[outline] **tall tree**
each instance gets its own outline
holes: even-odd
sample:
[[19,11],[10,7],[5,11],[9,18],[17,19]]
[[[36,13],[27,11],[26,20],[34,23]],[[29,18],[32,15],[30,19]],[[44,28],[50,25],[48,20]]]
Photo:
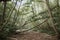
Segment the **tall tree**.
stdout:
[[52,27],[56,33],[57,35],[58,33],[55,27],[54,23],[54,19],[53,18],[51,9],[49,4],[49,0],[45,0],[46,2],[46,4],[48,11],[50,18],[50,22],[51,20]]

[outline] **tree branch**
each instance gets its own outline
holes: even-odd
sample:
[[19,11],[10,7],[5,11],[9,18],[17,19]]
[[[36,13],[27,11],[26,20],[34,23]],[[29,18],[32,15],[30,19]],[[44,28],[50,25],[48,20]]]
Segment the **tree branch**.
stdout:
[[[32,15],[34,16],[30,19],[34,19],[32,18],[36,17],[41,14],[44,13],[48,12],[48,10],[44,11],[40,13],[37,15]],[[27,21],[20,27],[22,27],[29,23],[33,22],[34,21],[29,22]],[[52,8],[51,7],[51,11],[56,8],[56,6]],[[40,20],[40,19],[41,18],[37,19]],[[36,19],[36,21],[37,21],[37,20]],[[27,24],[27,22],[28,22],[28,23]]]
[[39,24],[34,27],[23,31],[20,31],[17,33],[26,32],[36,27],[40,28],[39,27],[39,26],[46,22],[48,19],[46,19],[41,23]]

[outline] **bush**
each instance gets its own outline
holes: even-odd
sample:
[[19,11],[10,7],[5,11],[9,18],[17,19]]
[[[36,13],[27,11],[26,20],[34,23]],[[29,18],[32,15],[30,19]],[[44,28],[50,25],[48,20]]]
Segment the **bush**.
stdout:
[[3,29],[1,30],[0,35],[0,40],[4,40],[9,36],[15,33],[16,29],[17,31],[17,26],[12,24],[7,24],[9,25],[5,25]]

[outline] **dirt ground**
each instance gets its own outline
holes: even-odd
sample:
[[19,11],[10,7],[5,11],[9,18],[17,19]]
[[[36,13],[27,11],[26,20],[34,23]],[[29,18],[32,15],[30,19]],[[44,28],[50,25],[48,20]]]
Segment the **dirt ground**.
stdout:
[[26,32],[28,33],[21,34],[11,35],[13,36],[9,37],[9,40],[57,40],[57,37],[56,36],[52,36],[45,33],[33,32]]

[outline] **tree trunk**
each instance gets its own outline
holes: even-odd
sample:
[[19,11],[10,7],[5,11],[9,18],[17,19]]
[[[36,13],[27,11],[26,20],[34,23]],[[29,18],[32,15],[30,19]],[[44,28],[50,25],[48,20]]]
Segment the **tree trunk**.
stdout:
[[55,27],[54,23],[54,19],[53,18],[51,8],[50,10],[49,0],[45,0],[48,11],[49,14],[47,15],[49,15],[52,26],[52,27],[56,33],[57,35],[58,33]]

